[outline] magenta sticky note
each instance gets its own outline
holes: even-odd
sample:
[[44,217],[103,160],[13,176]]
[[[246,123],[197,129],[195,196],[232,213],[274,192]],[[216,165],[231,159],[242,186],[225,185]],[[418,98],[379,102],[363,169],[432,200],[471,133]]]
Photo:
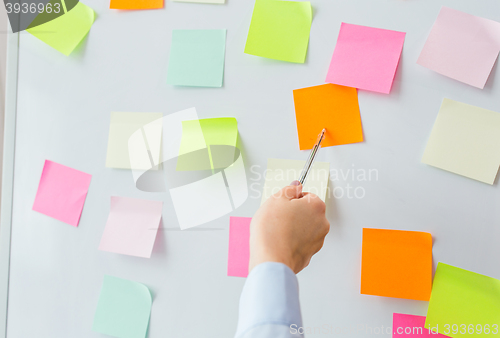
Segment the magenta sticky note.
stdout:
[[123,197],[112,196],[109,216],[99,246],[99,250],[140,257],[150,258],[161,219],[163,202]]
[[434,332],[428,328],[425,328],[425,323],[426,317],[422,316],[403,314],[395,313],[393,315],[393,337],[407,337],[432,338],[444,338],[449,337],[435,332]]
[[484,87],[500,51],[500,23],[495,21],[476,16],[446,7],[442,7],[419,57],[417,63],[438,73],[478,88]]
[[337,42],[326,78],[326,82],[366,90],[383,93],[389,93],[391,89],[402,50],[406,33],[402,32],[356,25],[352,24],[342,23]]
[[228,268],[228,276],[243,277],[247,277],[248,275],[250,251],[249,247],[250,231],[250,226],[251,218],[245,217],[230,217],[229,238]]
[[41,177],[33,208],[33,210],[41,213],[66,223],[76,227],[78,225],[91,180],[91,175],[51,161],[46,160],[43,168]]

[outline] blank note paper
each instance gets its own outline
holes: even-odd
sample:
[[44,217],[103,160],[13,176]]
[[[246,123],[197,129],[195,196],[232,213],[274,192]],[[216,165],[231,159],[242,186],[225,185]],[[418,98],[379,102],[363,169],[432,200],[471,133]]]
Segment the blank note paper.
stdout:
[[228,267],[228,276],[241,277],[247,277],[248,275],[250,251],[249,246],[251,218],[245,217],[230,217],[229,240]]
[[405,37],[405,33],[401,32],[344,23],[342,23],[337,42],[326,78],[326,82],[372,91],[383,93],[388,93],[390,92],[403,47]]
[[31,34],[68,57],[85,37],[88,33],[95,19],[95,13],[93,9],[79,2],[74,7],[66,13],[48,22],[26,30]]
[[432,234],[422,232],[378,229],[370,229],[364,228],[363,233],[361,281],[361,294],[410,299],[428,301],[431,293],[432,277]]
[[500,113],[444,98],[422,159],[423,163],[489,184],[493,184],[500,165]]
[[[147,170],[151,168],[151,163],[148,155],[144,156],[137,154],[134,159],[133,167],[131,164],[129,152],[135,149],[129,149],[129,140],[136,131],[142,128],[149,147],[150,153],[154,163],[158,163],[161,155],[162,125],[162,113],[148,113],[112,112],[111,115],[106,162],[106,167],[126,169],[138,169]],[[148,128],[144,128],[147,124]]]
[[149,321],[152,303],[152,297],[148,288],[143,284],[132,281],[111,276],[105,275],[94,318],[92,330],[100,333],[119,338],[145,338],[148,330]]
[[312,8],[310,2],[281,1],[269,0],[256,0],[245,48],[244,53],[272,59],[304,64],[306,57],[312,20]]
[[417,62],[419,64],[441,74],[478,88],[483,89],[500,51],[500,23],[446,7],[442,7]]
[[425,338],[429,338],[433,337],[438,338],[445,338],[448,336],[437,334],[425,327],[425,323],[426,317],[422,316],[403,314],[395,313],[393,315],[393,338],[398,337],[405,338],[403,337],[410,338],[414,337]]
[[[425,327],[451,337],[480,336],[489,337],[498,335],[500,328],[500,280],[479,274],[442,263],[438,263],[434,279],[433,286],[426,319]],[[446,324],[451,327],[448,332]],[[471,331],[470,324],[474,324]]]
[[[306,161],[296,160],[274,159],[268,159],[265,181],[261,203],[262,204],[272,195],[278,192],[293,181],[298,180]],[[310,172],[307,180],[303,188],[303,191],[313,193],[319,196],[322,201],[326,200],[328,185],[330,164],[328,163],[316,161],[313,166]]]
[[162,215],[162,208],[163,202],[131,198],[112,196],[110,211],[101,241],[99,246],[99,250],[147,258],[150,258]]
[[354,88],[330,84],[323,85],[299,89],[293,91],[294,98],[296,119],[300,150],[312,149],[322,128],[326,128],[325,138],[322,143],[322,147],[326,147],[351,143],[363,142],[363,134],[357,95],[357,90]]
[[33,207],[33,210],[41,213],[76,227],[78,225],[91,180],[91,175],[51,161],[46,160],[43,169],[38,189]]
[[133,10],[155,9],[159,9],[164,7],[164,0],[110,0],[110,9]]
[[226,34],[226,30],[222,29],[218,30],[173,30],[168,66],[167,83],[172,85],[181,86],[216,87],[222,87],[223,83],[225,52]]

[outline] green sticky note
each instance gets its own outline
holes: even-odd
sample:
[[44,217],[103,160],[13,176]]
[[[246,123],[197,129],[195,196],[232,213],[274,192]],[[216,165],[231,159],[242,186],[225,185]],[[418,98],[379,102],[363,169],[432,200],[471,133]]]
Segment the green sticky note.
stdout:
[[223,81],[225,53],[226,30],[173,30],[167,77],[167,83],[172,85],[183,86],[216,87],[222,87]]
[[176,169],[180,171],[197,170],[221,169],[229,166],[236,160],[238,153],[236,150],[238,138],[237,120],[234,118],[212,118],[210,119],[191,120],[182,122],[182,135]]
[[245,49],[245,53],[268,58],[297,63],[304,63],[306,57],[310,31],[312,20],[312,8],[310,2],[304,2],[265,0],[256,0],[246,44]]
[[111,276],[105,275],[92,328],[92,330],[115,337],[122,338],[145,338],[147,332],[152,304],[152,298],[149,289],[143,284],[132,281]]
[[89,7],[80,2],[79,3],[63,15],[53,20],[35,27],[27,29],[28,32],[45,43],[67,56],[71,54],[72,52],[88,33],[95,19],[95,13],[92,8]]
[[431,328],[431,330],[450,337],[477,336],[496,336],[500,329],[500,280],[441,263],[439,263],[435,274],[431,296],[424,328]]

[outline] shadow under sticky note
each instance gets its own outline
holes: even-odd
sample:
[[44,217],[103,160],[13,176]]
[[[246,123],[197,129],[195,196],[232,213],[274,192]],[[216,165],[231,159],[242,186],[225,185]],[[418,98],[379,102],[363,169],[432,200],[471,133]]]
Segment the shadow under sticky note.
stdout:
[[57,18],[45,23],[32,28],[28,28],[26,31],[55,49],[67,56],[72,52],[88,33],[95,19],[95,13],[92,8],[88,7],[79,1],[76,6],[63,15]]
[[[262,204],[272,195],[276,193],[293,181],[299,178],[306,161],[297,160],[275,159],[268,159],[264,186],[261,203]],[[328,186],[330,164],[328,163],[316,161],[310,171],[306,182],[303,188],[303,192],[309,192],[318,195],[321,200],[325,202]]]
[[244,52],[253,55],[273,59],[297,63],[304,63],[306,58],[307,51],[312,20],[312,8],[310,2],[281,1],[271,0],[256,0]]
[[449,337],[441,334],[437,334],[431,330],[425,327],[425,323],[426,317],[422,316],[403,314],[395,313],[393,315],[393,338],[398,337],[405,337],[410,338],[414,337],[425,338],[444,338]]
[[403,47],[405,37],[405,33],[389,30],[350,24],[342,23],[337,42],[326,78],[326,82],[367,90],[383,93],[389,93],[391,89]]
[[91,179],[91,175],[51,161],[46,160],[43,169],[38,189],[33,207],[33,210],[41,213],[76,227],[79,222],[87,194]]
[[300,150],[312,149],[322,128],[326,128],[325,137],[321,146],[326,147],[361,142],[363,141],[363,133],[358,101],[357,90],[354,88],[330,84],[323,85],[293,90],[299,145]]
[[250,228],[251,218],[247,217],[230,217],[229,238],[228,267],[227,272],[228,276],[241,277],[247,277],[248,275],[250,252],[249,244],[250,236]]
[[417,63],[436,72],[469,85],[482,89],[485,85],[500,51],[500,22],[486,19],[443,6],[434,24],[422,51],[418,59]]
[[[495,331],[499,334],[500,326],[500,280],[448,265],[440,262],[437,267],[434,279],[433,286],[426,319],[425,327],[454,338],[469,336],[478,336],[491,337]],[[473,333],[469,332],[469,324],[474,324]],[[452,327],[448,333],[446,324]],[[463,323],[467,329],[463,331]],[[458,329],[453,329],[455,324]],[[488,328],[487,333],[484,328]]]
[[152,298],[149,289],[143,284],[132,281],[111,276],[105,275],[94,318],[92,330],[98,332],[118,338],[145,338],[148,328],[152,303]]
[[445,98],[442,103],[423,156],[422,162],[441,169],[492,185],[497,175],[500,164],[500,113],[477,107]]
[[112,196],[110,211],[104,232],[99,246],[99,250],[147,258],[150,258],[160,222],[162,214],[163,201],[153,201],[131,198]]
[[226,30],[173,30],[172,35],[172,39],[168,64],[167,83],[172,85],[181,86],[214,87],[222,87],[223,83],[225,55],[226,34]]
[[164,0],[110,0],[110,9],[133,10],[157,9],[164,8]]
[[423,232],[364,228],[363,232],[361,282],[361,294],[428,301],[430,296],[432,283],[432,238],[431,234]]

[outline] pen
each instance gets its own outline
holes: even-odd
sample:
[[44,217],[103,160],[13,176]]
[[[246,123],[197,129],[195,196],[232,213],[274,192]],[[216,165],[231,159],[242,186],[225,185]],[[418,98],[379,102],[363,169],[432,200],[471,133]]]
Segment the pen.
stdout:
[[300,176],[299,181],[302,185],[304,185],[307,179],[309,173],[314,163],[317,154],[321,146],[321,144],[324,138],[324,135],[327,129],[323,129],[320,134],[319,134],[316,142],[312,149],[308,159],[302,171]]

